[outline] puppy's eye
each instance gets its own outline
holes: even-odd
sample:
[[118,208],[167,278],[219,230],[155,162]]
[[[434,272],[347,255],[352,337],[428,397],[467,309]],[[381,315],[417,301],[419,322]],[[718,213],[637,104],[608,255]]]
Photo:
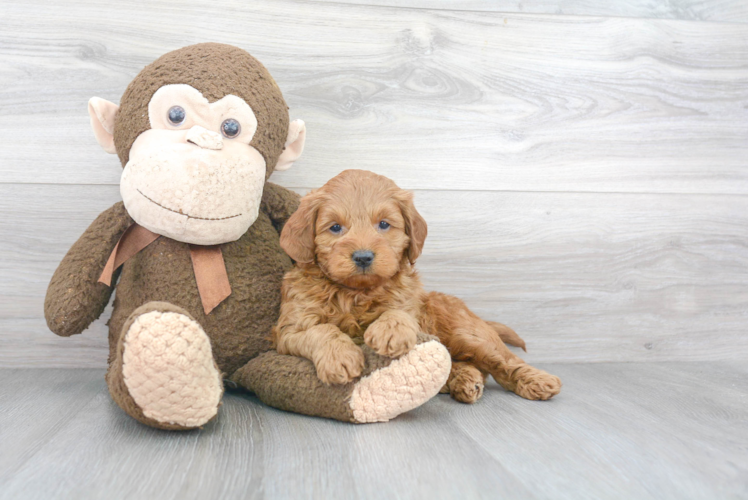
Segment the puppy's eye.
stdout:
[[380,220],[378,227],[382,230],[387,230],[390,226],[391,225],[387,222],[383,220],[381,222]]
[[186,115],[185,110],[180,106],[172,106],[168,111],[168,119],[171,124],[175,125],[179,125],[184,122]]
[[329,228],[330,232],[337,234],[341,232],[342,228],[340,225],[341,224],[335,224]]

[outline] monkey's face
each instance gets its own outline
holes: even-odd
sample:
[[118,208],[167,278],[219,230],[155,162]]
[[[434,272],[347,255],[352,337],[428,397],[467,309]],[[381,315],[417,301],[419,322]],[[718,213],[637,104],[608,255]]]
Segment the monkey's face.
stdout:
[[242,236],[257,218],[266,174],[266,163],[261,153],[250,145],[257,129],[257,120],[253,111],[243,99],[230,94],[211,104],[197,89],[185,84],[162,85],[153,95],[148,106],[150,129],[140,134],[132,145],[121,179],[121,193],[126,209],[135,221],[151,231],[186,243],[206,245],[218,244],[236,240]]

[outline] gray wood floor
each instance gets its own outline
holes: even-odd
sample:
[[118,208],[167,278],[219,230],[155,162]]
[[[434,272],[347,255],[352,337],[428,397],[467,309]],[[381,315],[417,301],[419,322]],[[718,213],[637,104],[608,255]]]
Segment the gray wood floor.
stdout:
[[542,367],[560,376],[565,383],[563,393],[550,402],[528,402],[490,383],[482,400],[474,406],[459,405],[446,396],[439,396],[422,407],[387,424],[357,426],[290,414],[263,406],[252,395],[228,393],[218,419],[198,432],[174,433],[147,428],[126,416],[108,397],[101,369],[5,369],[0,371],[0,499],[97,498],[326,498],[438,498],[699,499],[748,498],[748,368],[744,362],[672,362],[652,363],[550,364]]

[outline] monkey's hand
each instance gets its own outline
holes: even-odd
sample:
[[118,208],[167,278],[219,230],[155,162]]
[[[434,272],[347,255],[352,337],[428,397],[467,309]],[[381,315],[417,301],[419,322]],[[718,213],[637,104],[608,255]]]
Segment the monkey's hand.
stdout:
[[261,206],[261,210],[268,215],[279,234],[282,230],[286,222],[297,209],[300,202],[300,196],[296,193],[278,185],[266,181],[263,192]]
[[376,352],[381,355],[391,357],[398,357],[410,351],[416,344],[419,327],[417,320],[411,315],[403,311],[397,310],[390,310],[385,312],[367,328],[364,334],[364,342]]
[[[132,222],[124,207],[123,202],[119,202],[99,215],[67,253],[52,277],[46,295],[44,307],[47,324],[52,331],[62,337],[80,333],[100,316],[110,299],[113,288],[97,282],[99,277],[113,249],[121,236]],[[116,282],[116,274],[111,283]]]

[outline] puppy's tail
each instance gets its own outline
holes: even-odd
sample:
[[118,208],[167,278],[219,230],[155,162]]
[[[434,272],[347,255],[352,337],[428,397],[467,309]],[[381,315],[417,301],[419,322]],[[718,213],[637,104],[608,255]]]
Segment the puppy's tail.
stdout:
[[499,337],[503,342],[512,346],[518,347],[527,353],[525,341],[513,330],[507,326],[497,322],[489,321],[484,320],[492,329],[496,331]]

